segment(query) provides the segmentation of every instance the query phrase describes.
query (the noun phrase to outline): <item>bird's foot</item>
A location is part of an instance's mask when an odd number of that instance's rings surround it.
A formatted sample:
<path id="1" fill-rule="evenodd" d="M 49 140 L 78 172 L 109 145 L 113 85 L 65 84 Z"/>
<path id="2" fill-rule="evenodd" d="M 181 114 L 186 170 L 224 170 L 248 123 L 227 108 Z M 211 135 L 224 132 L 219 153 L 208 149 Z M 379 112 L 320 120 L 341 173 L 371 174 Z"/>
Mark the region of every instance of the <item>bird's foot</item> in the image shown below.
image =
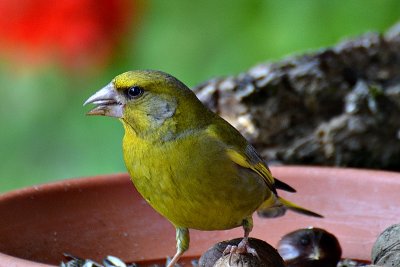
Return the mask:
<path id="1" fill-rule="evenodd" d="M 230 254 L 228 253 L 232 254 L 236 253 L 237 254 L 250 254 L 258 258 L 260 258 L 259 257 L 255 249 L 251 247 L 247 238 L 244 238 L 237 246 L 235 245 L 228 245 L 223 252 L 223 255 Z"/>

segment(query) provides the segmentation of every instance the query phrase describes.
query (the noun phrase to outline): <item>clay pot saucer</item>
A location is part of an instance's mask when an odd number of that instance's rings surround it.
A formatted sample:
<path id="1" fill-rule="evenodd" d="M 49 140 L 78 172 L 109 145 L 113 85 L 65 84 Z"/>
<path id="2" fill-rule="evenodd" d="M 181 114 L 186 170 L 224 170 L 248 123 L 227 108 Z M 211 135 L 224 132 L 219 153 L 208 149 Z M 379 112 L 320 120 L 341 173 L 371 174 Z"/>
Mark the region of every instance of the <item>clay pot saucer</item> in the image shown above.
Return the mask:
<path id="1" fill-rule="evenodd" d="M 83 258 L 89 258 L 99 261 L 107 255 L 114 255 L 128 262 L 148 263 L 158 261 L 164 262 L 164 258 L 175 253 L 175 231 L 171 224 L 152 209 L 141 197 L 132 185 L 127 174 L 116 174 L 89 178 L 73 179 L 23 189 L 0 195 L 0 267 L 41 267 L 58 265 L 63 258 L 62 253 L 67 252 Z M 271 168 L 274 175 L 297 189 L 298 193 L 294 194 L 281 192 L 282 196 L 324 215 L 324 219 L 312 218 L 288 212 L 286 216 L 276 219 L 261 219 L 254 215 L 255 225 L 251 236 L 262 239 L 275 246 L 282 235 L 296 229 L 309 226 L 321 227 L 336 235 L 340 242 L 343 250 L 343 257 L 356 259 L 369 260 L 372 245 L 379 233 L 392 224 L 398 223 L 400 195 L 400 173 L 379 171 L 316 167 L 280 166 Z M 216 242 L 242 236 L 242 229 L 237 228 L 231 230 L 207 232 L 191 230 L 191 248 L 185 255 L 187 259 L 196 258 Z"/>

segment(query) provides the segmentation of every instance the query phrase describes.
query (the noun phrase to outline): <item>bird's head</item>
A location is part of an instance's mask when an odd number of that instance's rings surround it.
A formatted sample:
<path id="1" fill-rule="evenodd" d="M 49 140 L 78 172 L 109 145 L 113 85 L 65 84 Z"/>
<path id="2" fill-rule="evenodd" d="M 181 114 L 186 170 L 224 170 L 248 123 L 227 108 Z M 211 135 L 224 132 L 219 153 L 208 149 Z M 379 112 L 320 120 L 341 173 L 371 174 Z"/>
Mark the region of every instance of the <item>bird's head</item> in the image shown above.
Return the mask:
<path id="1" fill-rule="evenodd" d="M 210 112 L 201 104 L 194 93 L 181 82 L 172 76 L 164 72 L 147 70 L 148 71 L 131 71 L 118 75 L 108 84 L 86 100 L 85 104 L 93 104 L 97 106 L 87 113 L 89 115 L 97 115 L 115 117 L 120 119 L 126 127 L 127 125 L 138 134 L 144 134 L 163 129 L 164 132 L 170 134 L 191 126 L 200 119 L 195 117 L 201 117 Z"/>

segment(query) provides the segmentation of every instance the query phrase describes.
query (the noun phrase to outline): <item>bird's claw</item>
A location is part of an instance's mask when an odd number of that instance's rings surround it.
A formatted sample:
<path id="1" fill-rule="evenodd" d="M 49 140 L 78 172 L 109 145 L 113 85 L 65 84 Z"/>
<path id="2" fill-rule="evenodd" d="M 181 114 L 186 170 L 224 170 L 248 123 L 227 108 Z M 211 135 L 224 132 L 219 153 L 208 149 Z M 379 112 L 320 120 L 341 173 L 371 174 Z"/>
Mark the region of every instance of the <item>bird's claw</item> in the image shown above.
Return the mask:
<path id="1" fill-rule="evenodd" d="M 235 254 L 250 254 L 259 259 L 260 259 L 255 249 L 251 247 L 250 246 L 248 240 L 243 239 L 237 246 L 235 245 L 227 245 L 227 246 L 223 252 L 223 255 L 230 254 L 229 259 L 229 266 L 232 266 L 232 255 Z"/>
<path id="2" fill-rule="evenodd" d="M 254 256 L 259 258 L 259 257 L 255 249 L 251 247 L 250 246 L 248 242 L 249 241 L 242 240 L 237 246 L 235 245 L 227 245 L 227 246 L 223 252 L 223 255 L 235 253 L 240 254 L 250 254 Z"/>

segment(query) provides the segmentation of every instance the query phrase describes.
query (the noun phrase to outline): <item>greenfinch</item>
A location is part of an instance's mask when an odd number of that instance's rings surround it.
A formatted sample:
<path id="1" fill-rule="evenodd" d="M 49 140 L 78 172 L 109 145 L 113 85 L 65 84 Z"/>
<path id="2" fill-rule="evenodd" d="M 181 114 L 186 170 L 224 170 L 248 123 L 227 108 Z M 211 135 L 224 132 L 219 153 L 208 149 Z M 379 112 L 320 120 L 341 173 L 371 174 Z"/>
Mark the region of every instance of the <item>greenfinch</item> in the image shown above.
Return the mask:
<path id="1" fill-rule="evenodd" d="M 130 71 L 116 76 L 110 83 L 87 99 L 84 105 L 91 103 L 96 106 L 86 114 L 116 117 L 122 122 L 125 132 L 123 139 L 123 154 L 126 167 L 137 190 L 153 208 L 172 223 L 176 229 L 177 250 L 175 255 L 169 263 L 169 267 L 173 266 L 189 247 L 189 229 L 208 230 L 222 230 L 242 226 L 244 230 L 244 237 L 237 247 L 230 247 L 228 252 L 257 254 L 249 245 L 248 238 L 253 226 L 252 215 L 256 210 L 260 215 L 275 216 L 283 215 L 287 208 L 311 216 L 321 217 L 320 215 L 301 207 L 278 196 L 276 189 L 295 191 L 290 186 L 274 178 L 266 164 L 256 151 L 236 129 L 223 119 L 205 107 L 191 90 L 180 81 L 167 73 L 150 70 L 143 71 Z"/>

